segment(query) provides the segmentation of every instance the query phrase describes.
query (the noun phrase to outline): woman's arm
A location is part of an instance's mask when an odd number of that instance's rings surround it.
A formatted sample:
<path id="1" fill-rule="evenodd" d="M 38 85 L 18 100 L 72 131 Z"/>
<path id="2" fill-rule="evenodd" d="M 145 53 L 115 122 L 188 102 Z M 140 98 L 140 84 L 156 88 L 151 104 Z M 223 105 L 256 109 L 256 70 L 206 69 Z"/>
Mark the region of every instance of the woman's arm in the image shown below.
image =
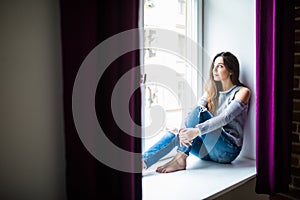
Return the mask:
<path id="1" fill-rule="evenodd" d="M 247 104 L 250 98 L 250 90 L 247 88 L 243 87 L 235 94 L 234 98 L 225 110 L 220 114 L 219 115 L 207 120 L 204 122 L 197 125 L 196 124 L 196 128 L 188 128 L 181 131 L 180 136 L 186 139 L 186 140 L 190 140 L 194 139 L 197 135 L 204 134 L 223 127 L 224 126 L 230 122 L 237 116 L 246 109 L 247 109 L 248 105 Z"/>
<path id="2" fill-rule="evenodd" d="M 250 90 L 248 89 L 249 88 L 243 87 L 239 89 L 236 93 L 234 97 L 234 99 L 237 99 L 246 104 L 247 104 L 250 98 L 251 94 Z"/>
<path id="3" fill-rule="evenodd" d="M 224 126 L 230 122 L 248 107 L 247 105 L 250 98 L 250 91 L 247 87 L 242 87 L 236 93 L 233 100 L 231 102 L 224 111 L 217 116 L 207 120 L 204 122 L 195 126 L 199 129 L 201 134 L 204 134 L 211 131 L 215 130 Z"/>

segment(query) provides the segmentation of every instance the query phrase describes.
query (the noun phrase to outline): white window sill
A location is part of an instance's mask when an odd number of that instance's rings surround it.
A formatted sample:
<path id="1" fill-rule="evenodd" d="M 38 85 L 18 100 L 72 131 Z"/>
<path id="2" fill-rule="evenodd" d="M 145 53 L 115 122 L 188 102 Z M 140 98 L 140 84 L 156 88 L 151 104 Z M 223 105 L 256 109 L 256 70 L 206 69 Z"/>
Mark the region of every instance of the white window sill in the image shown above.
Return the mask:
<path id="1" fill-rule="evenodd" d="M 208 161 L 203 161 L 193 156 L 189 156 L 187 163 L 187 170 L 179 171 L 171 173 L 161 174 L 155 172 L 156 167 L 161 165 L 170 159 L 166 159 L 161 161 L 150 168 L 143 173 L 142 184 L 143 200 L 161 200 L 170 199 L 174 200 L 191 199 L 189 200 L 198 199 L 213 199 L 241 185 L 251 179 L 255 177 L 256 171 L 256 164 L 255 160 L 239 157 L 231 164 L 220 164 Z"/>

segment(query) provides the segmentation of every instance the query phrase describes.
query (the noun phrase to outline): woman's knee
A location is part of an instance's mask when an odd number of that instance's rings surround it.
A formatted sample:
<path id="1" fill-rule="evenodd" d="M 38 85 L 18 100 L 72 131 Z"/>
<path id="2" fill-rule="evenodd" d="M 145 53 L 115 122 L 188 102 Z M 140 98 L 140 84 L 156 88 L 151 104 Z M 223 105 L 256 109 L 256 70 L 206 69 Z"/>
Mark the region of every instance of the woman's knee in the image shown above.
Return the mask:
<path id="1" fill-rule="evenodd" d="M 196 106 L 191 112 L 189 112 L 185 120 L 185 127 L 188 128 L 192 128 L 196 126 L 198 123 L 199 125 L 199 115 L 201 108 L 200 106 Z"/>

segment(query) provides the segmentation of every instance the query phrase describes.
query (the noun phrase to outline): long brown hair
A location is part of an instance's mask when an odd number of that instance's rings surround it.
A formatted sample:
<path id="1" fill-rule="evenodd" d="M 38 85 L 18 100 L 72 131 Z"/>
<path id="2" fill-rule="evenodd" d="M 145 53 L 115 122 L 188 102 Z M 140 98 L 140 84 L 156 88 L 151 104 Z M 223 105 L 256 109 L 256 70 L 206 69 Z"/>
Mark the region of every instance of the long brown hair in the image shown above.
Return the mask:
<path id="1" fill-rule="evenodd" d="M 239 67 L 239 62 L 237 58 L 232 53 L 228 52 L 221 52 L 216 55 L 213 59 L 209 72 L 209 78 L 206 84 L 205 91 L 206 89 L 207 95 L 208 110 L 213 114 L 214 114 L 217 108 L 218 104 L 219 91 L 223 89 L 222 88 L 221 82 L 217 81 L 214 80 L 213 75 L 214 63 L 217 57 L 222 57 L 224 62 L 224 65 L 226 68 L 230 73 L 230 78 L 233 84 L 236 85 L 241 86 L 245 86 L 239 80 L 239 72 L 240 74 Z"/>

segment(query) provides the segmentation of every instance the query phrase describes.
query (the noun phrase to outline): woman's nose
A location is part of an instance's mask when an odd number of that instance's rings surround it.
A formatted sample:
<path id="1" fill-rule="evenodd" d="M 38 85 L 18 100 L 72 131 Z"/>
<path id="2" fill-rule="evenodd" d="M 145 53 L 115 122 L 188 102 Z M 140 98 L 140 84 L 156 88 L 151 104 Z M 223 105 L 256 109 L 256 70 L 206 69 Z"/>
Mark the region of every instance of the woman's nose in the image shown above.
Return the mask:
<path id="1" fill-rule="evenodd" d="M 217 72 L 217 67 L 215 66 L 214 65 L 213 72 Z"/>

